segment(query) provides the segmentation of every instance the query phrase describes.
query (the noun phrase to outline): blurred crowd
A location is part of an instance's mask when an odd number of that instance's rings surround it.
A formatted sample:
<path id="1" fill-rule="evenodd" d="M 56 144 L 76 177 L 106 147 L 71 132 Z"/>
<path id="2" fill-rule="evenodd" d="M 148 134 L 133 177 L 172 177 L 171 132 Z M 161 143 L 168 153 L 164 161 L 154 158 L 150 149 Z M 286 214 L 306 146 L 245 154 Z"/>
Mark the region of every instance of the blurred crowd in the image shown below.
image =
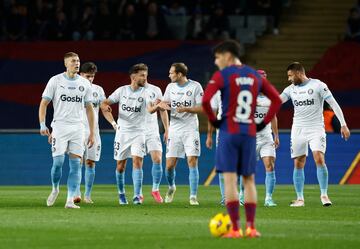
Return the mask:
<path id="1" fill-rule="evenodd" d="M 347 28 L 345 36 L 345 40 L 350 40 L 360 42 L 360 0 L 358 0 L 356 5 L 352 8 L 350 10 L 349 16 L 347 22 Z"/>
<path id="2" fill-rule="evenodd" d="M 174 39 L 174 32 L 168 24 L 167 17 L 172 16 L 179 17 L 186 16 L 186 39 L 225 39 L 231 36 L 228 15 L 265 15 L 273 17 L 275 30 L 276 30 L 283 0 L 159 0 L 155 1 L 147 0 L 78 0 L 74 1 L 64 0 L 2 0 L 0 4 L 0 40 L 13 41 L 58 40 L 141 40 Z"/>

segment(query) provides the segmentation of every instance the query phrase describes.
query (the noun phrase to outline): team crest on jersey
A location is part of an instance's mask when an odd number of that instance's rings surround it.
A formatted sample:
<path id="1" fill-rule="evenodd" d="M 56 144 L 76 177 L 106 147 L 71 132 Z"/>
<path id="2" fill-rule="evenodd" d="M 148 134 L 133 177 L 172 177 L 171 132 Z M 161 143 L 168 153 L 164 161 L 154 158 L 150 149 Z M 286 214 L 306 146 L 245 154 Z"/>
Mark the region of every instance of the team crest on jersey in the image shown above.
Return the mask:
<path id="1" fill-rule="evenodd" d="M 192 92 L 190 90 L 186 92 L 187 97 L 188 96 L 191 96 L 192 94 Z"/>
<path id="2" fill-rule="evenodd" d="M 98 93 L 97 92 L 93 92 L 93 97 L 96 97 L 94 98 L 98 97 Z"/>
<path id="3" fill-rule="evenodd" d="M 313 94 L 314 90 L 313 92 L 313 89 L 309 89 L 308 92 L 309 95 Z"/>
<path id="4" fill-rule="evenodd" d="M 138 102 L 143 102 L 144 100 L 144 98 L 143 97 L 139 97 L 138 100 Z"/>
<path id="5" fill-rule="evenodd" d="M 85 90 L 83 86 L 79 86 L 80 93 L 81 92 L 83 92 Z"/>
<path id="6" fill-rule="evenodd" d="M 155 98 L 155 94 L 156 93 L 152 92 L 150 98 L 153 99 Z"/>

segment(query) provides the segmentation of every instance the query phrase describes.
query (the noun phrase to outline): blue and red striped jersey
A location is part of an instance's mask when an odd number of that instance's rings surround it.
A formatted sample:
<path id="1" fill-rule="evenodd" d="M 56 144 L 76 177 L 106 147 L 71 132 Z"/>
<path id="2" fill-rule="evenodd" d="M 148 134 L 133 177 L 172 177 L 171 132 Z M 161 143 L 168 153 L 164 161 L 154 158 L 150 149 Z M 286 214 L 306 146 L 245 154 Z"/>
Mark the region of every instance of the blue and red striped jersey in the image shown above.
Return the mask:
<path id="1" fill-rule="evenodd" d="M 220 129 L 233 134 L 246 134 L 252 136 L 256 136 L 256 126 L 254 118 L 254 115 L 256 107 L 256 100 L 259 92 L 263 92 L 272 102 L 268 113 L 264 119 L 264 123 L 269 123 L 280 107 L 281 103 L 279 96 L 279 94 L 269 81 L 261 76 L 255 69 L 245 65 L 232 65 L 214 73 L 204 93 L 203 104 L 204 110 L 211 122 L 216 119 L 210 105 L 210 100 L 217 91 L 220 90 L 221 94 L 222 107 L 223 113 L 222 113 Z"/>

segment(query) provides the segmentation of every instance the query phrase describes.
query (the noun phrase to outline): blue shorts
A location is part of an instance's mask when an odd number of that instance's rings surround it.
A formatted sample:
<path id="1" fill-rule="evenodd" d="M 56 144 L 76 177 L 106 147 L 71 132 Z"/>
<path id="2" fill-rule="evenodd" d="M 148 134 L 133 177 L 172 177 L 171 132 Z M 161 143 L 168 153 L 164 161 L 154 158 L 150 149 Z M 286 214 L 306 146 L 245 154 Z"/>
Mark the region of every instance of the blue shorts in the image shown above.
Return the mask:
<path id="1" fill-rule="evenodd" d="M 220 130 L 219 141 L 216 152 L 216 166 L 217 172 L 231 172 L 239 174 L 237 175 L 249 176 L 255 174 L 256 164 L 256 137 L 240 134 L 230 134 L 225 131 Z"/>

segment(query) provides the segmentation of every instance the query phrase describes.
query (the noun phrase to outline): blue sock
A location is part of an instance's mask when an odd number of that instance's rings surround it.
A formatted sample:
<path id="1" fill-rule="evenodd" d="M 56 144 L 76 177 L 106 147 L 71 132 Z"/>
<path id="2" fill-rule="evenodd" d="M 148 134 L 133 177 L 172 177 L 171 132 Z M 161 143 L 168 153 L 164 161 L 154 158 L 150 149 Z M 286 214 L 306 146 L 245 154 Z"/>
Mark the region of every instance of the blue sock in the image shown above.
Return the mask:
<path id="1" fill-rule="evenodd" d="M 53 164 L 51 170 L 51 178 L 53 190 L 55 190 L 59 191 L 59 185 L 62 174 L 62 167 L 64 162 L 65 156 L 66 155 L 59 155 L 61 156 L 57 156 L 53 157 Z"/>
<path id="2" fill-rule="evenodd" d="M 239 196 L 243 196 L 244 194 L 244 188 L 242 176 L 240 176 L 242 175 L 238 176 L 239 187 L 240 191 L 239 192 Z"/>
<path id="3" fill-rule="evenodd" d="M 293 179 L 295 190 L 297 194 L 297 198 L 300 199 L 304 199 L 303 191 L 304 187 L 305 177 L 304 173 L 304 169 L 300 169 L 294 168 L 293 175 Z"/>
<path id="4" fill-rule="evenodd" d="M 225 192 L 224 181 L 224 177 L 222 173 L 217 174 L 220 176 L 218 176 L 219 178 L 219 184 L 221 196 L 222 200 L 225 200 Z"/>
<path id="5" fill-rule="evenodd" d="M 327 165 L 317 165 L 317 177 L 319 184 L 321 192 L 321 195 L 327 195 L 328 183 L 328 170 L 326 166 Z"/>
<path id="6" fill-rule="evenodd" d="M 194 166 L 196 167 L 189 167 L 189 178 L 190 192 L 190 196 L 196 196 L 197 194 L 198 187 L 199 181 L 199 173 L 198 166 Z"/>
<path id="7" fill-rule="evenodd" d="M 75 196 L 77 196 L 81 197 L 81 189 L 80 191 L 82 176 L 82 164 L 80 168 L 80 174 L 79 172 L 80 176 L 80 182 L 75 193 Z"/>
<path id="8" fill-rule="evenodd" d="M 115 170 L 116 175 L 116 179 L 118 191 L 119 194 L 124 194 L 125 192 L 125 172 L 120 173 L 120 172 L 117 171 L 119 170 Z"/>
<path id="9" fill-rule="evenodd" d="M 166 177 L 169 185 L 169 187 L 171 187 L 175 186 L 175 181 L 176 173 L 175 168 L 171 168 L 173 169 L 166 169 L 165 172 Z"/>
<path id="10" fill-rule="evenodd" d="M 81 169 L 81 159 L 79 158 L 69 158 L 69 169 L 70 167 L 67 184 L 68 190 L 68 199 L 74 197 L 77 189 L 80 184 L 81 178 L 81 173 L 80 175 Z"/>
<path id="11" fill-rule="evenodd" d="M 153 184 L 152 191 L 157 191 L 159 190 L 159 186 L 161 182 L 162 174 L 163 173 L 161 163 L 153 163 L 152 168 L 152 174 Z"/>
<path id="12" fill-rule="evenodd" d="M 138 169 L 137 168 L 133 168 L 132 173 L 133 182 L 134 188 L 134 196 L 138 196 L 142 195 L 142 188 L 143 176 L 143 172 L 142 168 Z"/>
<path id="13" fill-rule="evenodd" d="M 276 180 L 275 171 L 271 171 L 273 172 L 266 172 L 265 182 L 266 190 L 266 199 L 271 199 L 275 186 Z"/>
<path id="14" fill-rule="evenodd" d="M 88 167 L 90 166 L 85 164 L 85 197 L 86 197 L 90 198 L 93 185 L 95 177 L 95 165 L 92 167 Z"/>

